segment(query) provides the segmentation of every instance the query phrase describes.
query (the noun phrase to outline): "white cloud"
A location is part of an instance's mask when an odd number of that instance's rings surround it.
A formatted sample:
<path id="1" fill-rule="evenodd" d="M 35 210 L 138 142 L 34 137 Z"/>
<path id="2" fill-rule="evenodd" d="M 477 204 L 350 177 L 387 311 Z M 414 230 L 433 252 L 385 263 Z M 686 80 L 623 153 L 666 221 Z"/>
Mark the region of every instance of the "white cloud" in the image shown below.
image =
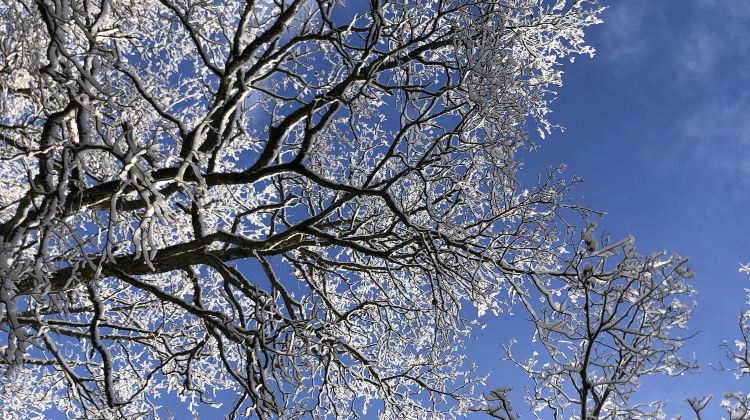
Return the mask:
<path id="1" fill-rule="evenodd" d="M 645 24 L 652 10 L 649 2 L 634 0 L 626 2 L 620 2 L 608 8 L 604 14 L 603 37 L 604 45 L 599 56 L 611 62 L 622 60 L 634 60 L 646 53 L 650 46 L 647 38 L 643 36 L 645 32 Z"/>
<path id="2" fill-rule="evenodd" d="M 750 3 L 745 0 L 694 0 L 694 2 L 698 8 L 705 12 L 715 12 L 717 11 L 731 18 L 738 19 L 745 19 L 750 17 Z"/>
<path id="3" fill-rule="evenodd" d="M 602 28 L 601 46 L 598 50 L 599 58 L 611 63 L 615 70 L 631 67 L 632 62 L 638 61 L 647 66 L 651 60 L 661 61 L 654 54 L 662 54 L 670 58 L 676 80 L 679 84 L 694 83 L 709 85 L 720 82 L 726 71 L 741 72 L 746 71 L 750 77 L 750 38 L 747 34 L 750 26 L 750 0 L 696 0 L 675 2 L 644 0 L 614 1 L 605 13 Z"/>
<path id="4" fill-rule="evenodd" d="M 695 162 L 697 167 L 709 174 L 715 175 L 726 181 L 727 186 L 746 190 L 750 184 L 750 118 L 750 97 L 743 97 L 738 100 L 711 102 L 699 109 L 683 121 L 681 128 L 681 146 L 687 157 Z"/>
<path id="5" fill-rule="evenodd" d="M 721 56 L 724 52 L 724 46 L 726 41 L 721 39 L 717 34 L 705 27 L 694 30 L 688 37 L 679 50 L 676 62 L 679 71 L 678 75 L 704 79 L 713 75 L 713 72 Z"/>
<path id="6" fill-rule="evenodd" d="M 682 45 L 675 50 L 675 64 L 677 73 L 681 81 L 699 82 L 708 85 L 716 83 L 726 70 L 740 69 L 750 64 L 747 53 L 750 52 L 750 39 L 747 35 L 747 29 L 750 25 L 750 0 L 693 0 L 694 12 L 682 26 L 690 31 L 677 39 L 682 39 Z"/>

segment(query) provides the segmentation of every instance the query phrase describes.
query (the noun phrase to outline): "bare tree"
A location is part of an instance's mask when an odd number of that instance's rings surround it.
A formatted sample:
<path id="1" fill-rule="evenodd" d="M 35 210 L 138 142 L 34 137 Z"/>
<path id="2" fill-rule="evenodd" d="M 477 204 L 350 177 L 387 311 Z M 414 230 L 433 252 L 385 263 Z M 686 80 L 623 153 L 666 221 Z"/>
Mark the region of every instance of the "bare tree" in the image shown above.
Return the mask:
<path id="1" fill-rule="evenodd" d="M 678 353 L 688 336 L 681 335 L 692 312 L 693 303 L 689 299 L 693 292 L 692 286 L 685 281 L 693 276 L 686 266 L 686 260 L 676 255 L 668 256 L 662 253 L 642 257 L 634 251 L 633 237 L 609 244 L 604 237 L 600 246 L 594 235 L 594 224 L 590 223 L 581 236 L 579 246 L 572 251 L 563 270 L 543 274 L 529 273 L 530 281 L 513 283 L 521 300 L 531 315 L 536 328 L 534 340 L 539 342 L 544 350 L 541 354 L 535 351 L 530 358 L 523 360 L 512 354 L 512 342 L 504 347 L 507 358 L 533 378 L 535 387 L 527 393 L 527 400 L 538 417 L 559 419 L 636 418 L 661 416 L 662 403 L 635 404 L 630 401 L 642 377 L 656 374 L 677 375 L 697 367 L 695 363 L 683 359 Z M 540 307 L 534 303 L 540 300 L 545 304 Z"/>
<path id="2" fill-rule="evenodd" d="M 71 417 L 97 418 L 155 416 L 162 412 L 161 395 L 177 394 L 192 411 L 234 395 L 228 415 L 284 416 L 351 415 L 377 405 L 384 417 L 456 414 L 473 407 L 475 379 L 464 366 L 460 346 L 472 323 L 460 307 L 473 304 L 480 312 L 499 309 L 501 290 L 556 267 L 562 212 L 577 209 L 564 198 L 571 184 L 553 170 L 533 186 L 516 181 L 519 151 L 534 146 L 525 128 L 535 123 L 542 137 L 554 127 L 547 121 L 549 93 L 560 84 L 560 59 L 594 51 L 583 42 L 583 29 L 598 22 L 600 7 L 589 1 L 497 0 L 267 0 L 227 1 L 175 0 L 22 0 L 0 3 L 0 310 L 3 335 L 1 363 L 6 373 L 0 398 L 2 417 L 39 417 L 53 406 Z M 651 257 L 615 272 L 629 280 L 633 270 L 661 274 L 680 265 L 674 260 L 663 266 Z M 607 294 L 636 290 L 670 298 L 666 288 L 640 278 L 624 291 L 614 281 Z M 604 334 L 634 343 L 656 340 L 672 348 L 675 342 L 632 334 L 630 330 L 608 329 Z M 632 357 L 650 363 L 662 353 L 635 352 Z M 629 370 L 614 370 L 615 377 L 635 375 Z M 545 310 L 537 322 L 554 315 Z"/>

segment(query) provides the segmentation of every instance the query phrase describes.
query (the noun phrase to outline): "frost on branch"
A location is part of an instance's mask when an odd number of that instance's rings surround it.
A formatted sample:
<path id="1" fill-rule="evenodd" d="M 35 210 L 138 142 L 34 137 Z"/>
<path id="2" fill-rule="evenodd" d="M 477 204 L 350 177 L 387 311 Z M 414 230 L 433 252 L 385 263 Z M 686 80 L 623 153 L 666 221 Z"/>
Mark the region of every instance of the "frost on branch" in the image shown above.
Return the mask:
<path id="1" fill-rule="evenodd" d="M 730 368 L 738 379 L 750 373 L 750 350 L 747 345 L 750 345 L 750 289 L 744 289 L 748 295 L 748 299 L 746 303 L 746 307 L 738 318 L 738 328 L 741 335 L 731 343 L 724 342 L 722 345 L 727 359 L 734 365 Z M 750 274 L 750 264 L 741 264 L 739 271 L 743 273 Z"/>
<path id="2" fill-rule="evenodd" d="M 726 409 L 729 416 L 729 420 L 743 420 L 750 417 L 750 394 L 744 394 L 741 392 L 734 392 L 730 393 L 726 393 L 722 401 L 721 405 Z"/>
<path id="3" fill-rule="evenodd" d="M 745 308 L 738 318 L 738 325 L 740 336 L 731 343 L 725 342 L 721 344 L 727 358 L 732 365 L 726 370 L 732 371 L 737 379 L 743 378 L 750 373 L 750 349 L 747 348 L 750 343 L 750 289 L 744 289 L 748 294 L 748 300 Z M 727 411 L 730 420 L 738 420 L 750 417 L 750 394 L 745 394 L 742 392 L 729 392 L 724 395 L 721 404 Z M 741 273 L 750 274 L 750 264 L 741 264 L 739 270 Z"/>
<path id="4" fill-rule="evenodd" d="M 507 395 L 511 388 L 504 387 L 498 388 L 492 391 L 489 394 L 483 395 L 488 405 L 476 411 L 482 411 L 495 418 L 503 420 L 517 420 L 518 416 L 514 413 L 509 396 Z"/>
<path id="5" fill-rule="evenodd" d="M 20 417 L 39 416 L 52 405 L 72 418 L 129 418 L 164 414 L 160 400 L 167 392 L 183 400 L 194 414 L 202 405 L 221 406 L 229 416 L 302 417 L 326 413 L 343 417 L 378 406 L 383 417 L 454 416 L 476 406 L 475 377 L 464 365 L 460 347 L 474 322 L 464 308 L 500 312 L 510 278 L 555 265 L 563 214 L 584 211 L 565 199 L 571 185 L 554 172 L 541 176 L 537 184 L 520 186 L 516 176 L 522 151 L 532 145 L 523 127 L 530 122 L 549 133 L 548 102 L 560 82 L 559 60 L 594 51 L 583 42 L 583 30 L 598 21 L 599 6 L 588 1 L 496 0 L 409 0 L 369 2 L 316 0 L 199 2 L 178 0 L 19 1 L 0 4 L 0 347 L 5 389 L 20 391 L 0 393 L 0 406 Z"/>
<path id="6" fill-rule="evenodd" d="M 567 260 L 558 262 L 559 269 L 545 274 L 530 274 L 531 282 L 515 283 L 520 299 L 532 317 L 536 328 L 534 340 L 540 342 L 541 354 L 535 350 L 529 359 L 521 360 L 513 352 L 512 343 L 504 347 L 508 359 L 527 373 L 534 381 L 534 388 L 527 393 L 527 400 L 538 417 L 573 418 L 634 418 L 662 416 L 660 403 L 646 404 L 632 404 L 630 400 L 644 376 L 659 374 L 674 376 L 697 367 L 694 363 L 683 359 L 678 352 L 686 339 L 685 330 L 694 305 L 690 299 L 694 289 L 686 280 L 693 277 L 682 257 L 661 253 L 645 256 L 636 253 L 632 236 L 611 244 L 603 239 L 600 247 L 594 237 L 594 225 L 590 222 L 583 232 L 575 254 Z M 537 299 L 544 303 L 540 306 L 533 303 Z"/>
<path id="7" fill-rule="evenodd" d="M 712 395 L 704 395 L 706 396 L 689 398 L 686 400 L 694 414 L 696 419 L 701 420 L 702 418 L 702 411 L 708 404 L 712 398 Z"/>

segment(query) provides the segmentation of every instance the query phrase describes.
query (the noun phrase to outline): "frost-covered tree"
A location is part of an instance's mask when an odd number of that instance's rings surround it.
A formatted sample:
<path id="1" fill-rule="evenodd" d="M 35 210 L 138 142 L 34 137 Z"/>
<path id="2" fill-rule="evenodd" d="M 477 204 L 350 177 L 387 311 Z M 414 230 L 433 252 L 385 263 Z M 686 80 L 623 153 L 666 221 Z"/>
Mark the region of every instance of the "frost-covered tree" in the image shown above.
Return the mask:
<path id="1" fill-rule="evenodd" d="M 692 277 L 684 259 L 676 255 L 666 256 L 663 252 L 645 257 L 635 253 L 633 237 L 609 244 L 606 237 L 599 244 L 594 235 L 595 225 L 592 221 L 582 233 L 578 247 L 569 250 L 572 256 L 558 263 L 560 270 L 528 273 L 529 280 L 524 282 L 510 280 L 535 325 L 534 339 L 542 348 L 524 360 L 513 353 L 512 343 L 504 346 L 506 357 L 530 376 L 535 385 L 525 396 L 537 417 L 561 419 L 634 418 L 663 418 L 661 401 L 645 404 L 630 402 L 643 377 L 658 374 L 674 376 L 697 367 L 695 363 L 681 358 L 679 351 L 689 336 L 685 329 L 693 308 L 693 288 L 686 280 Z"/>
<path id="2" fill-rule="evenodd" d="M 582 0 L 256 0 L 234 1 L 172 0 L 22 0 L 0 3 L 0 360 L 4 374 L 0 402 L 2 418 L 40 417 L 53 406 L 71 417 L 107 418 L 161 415 L 165 393 L 180 397 L 192 411 L 224 402 L 227 415 L 277 416 L 348 415 L 375 407 L 387 418 L 461 413 L 473 405 L 475 378 L 463 363 L 460 347 L 472 324 L 467 306 L 483 311 L 501 309 L 500 292 L 540 284 L 537 275 L 562 269 L 557 249 L 568 240 L 561 213 L 575 209 L 564 196 L 571 185 L 556 170 L 542 176 L 536 185 L 521 185 L 516 179 L 520 153 L 554 127 L 547 121 L 549 95 L 561 82 L 560 59 L 594 52 L 583 41 L 584 28 L 598 22 L 599 5 Z M 605 293 L 664 292 L 642 276 L 648 271 L 660 276 L 677 263 L 630 258 L 617 273 L 635 286 L 621 292 L 616 281 Z M 639 336 L 615 329 L 610 335 L 639 343 Z M 539 322 L 557 314 L 536 310 Z M 609 315 L 604 307 L 581 306 Z M 636 353 L 650 364 L 653 355 Z"/>
<path id="3" fill-rule="evenodd" d="M 747 307 L 742 311 L 738 317 L 738 327 L 740 336 L 731 343 L 725 342 L 721 345 L 727 358 L 731 364 L 727 369 L 733 373 L 738 380 L 750 374 L 750 351 L 747 346 L 750 345 L 750 288 L 744 290 L 748 293 Z M 741 420 L 750 418 L 750 393 L 736 392 L 726 392 L 721 404 L 727 411 L 731 420 Z M 741 264 L 739 271 L 746 274 L 750 275 L 750 264 Z"/>
<path id="4" fill-rule="evenodd" d="M 726 342 L 722 344 L 726 357 L 733 365 L 730 369 L 734 371 L 735 375 L 738 379 L 750 373 L 750 349 L 747 348 L 750 343 L 750 288 L 744 289 L 748 295 L 747 306 L 740 314 L 738 318 L 738 328 L 741 335 L 731 344 Z M 739 271 L 741 272 L 750 275 L 750 264 L 741 264 Z"/>
<path id="5" fill-rule="evenodd" d="M 731 363 L 728 367 L 719 362 L 719 370 L 731 372 L 738 380 L 750 373 L 750 354 L 747 349 L 750 342 L 750 289 L 746 289 L 748 296 L 747 307 L 740 314 L 738 318 L 738 325 L 741 336 L 731 343 L 724 341 L 720 346 L 724 351 L 726 359 Z M 734 392 L 725 392 L 720 402 L 720 406 L 726 410 L 729 420 L 745 420 L 750 418 L 750 395 L 739 391 Z M 700 420 L 704 418 L 703 411 L 712 399 L 714 395 L 709 394 L 698 397 L 689 398 L 686 400 L 695 419 Z M 741 264 L 739 269 L 740 273 L 750 274 L 750 264 Z"/>
<path id="6" fill-rule="evenodd" d="M 727 420 L 745 420 L 750 418 L 750 395 L 746 395 L 741 392 L 727 392 L 721 401 L 721 405 L 727 412 L 728 417 L 721 417 Z M 713 396 L 709 394 L 701 397 L 689 398 L 687 401 L 696 419 L 701 420 L 705 418 L 702 412 L 711 400 Z"/>

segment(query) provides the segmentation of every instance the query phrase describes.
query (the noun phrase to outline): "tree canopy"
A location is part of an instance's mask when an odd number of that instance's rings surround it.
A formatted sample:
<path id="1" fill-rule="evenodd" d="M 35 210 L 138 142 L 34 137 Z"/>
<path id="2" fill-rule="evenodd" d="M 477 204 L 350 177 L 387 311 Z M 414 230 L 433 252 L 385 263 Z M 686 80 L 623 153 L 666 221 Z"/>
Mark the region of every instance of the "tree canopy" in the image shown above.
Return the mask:
<path id="1" fill-rule="evenodd" d="M 322 0 L 203 1 L 199 0 L 23 0 L 0 3 L 0 321 L 4 393 L 0 393 L 0 414 L 37 418 L 54 408 L 72 417 L 108 418 L 165 415 L 165 394 L 177 396 L 195 414 L 204 406 L 223 403 L 227 416 L 350 416 L 376 407 L 385 418 L 452 416 L 482 407 L 481 378 L 465 365 L 461 347 L 479 315 L 520 302 L 528 311 L 552 362 L 539 369 L 532 363 L 520 363 L 544 389 L 534 399 L 553 412 L 579 403 L 583 415 L 632 410 L 627 400 L 640 375 L 673 373 L 691 366 L 676 355 L 691 306 L 679 300 L 692 292 L 684 259 L 674 255 L 636 255 L 631 238 L 612 243 L 595 241 L 593 227 L 575 228 L 591 212 L 568 198 L 576 179 L 566 179 L 563 167 L 547 170 L 532 183 L 519 181 L 523 153 L 555 128 L 548 118 L 550 99 L 561 83 L 561 60 L 594 53 L 584 41 L 584 29 L 599 22 L 600 5 L 584 0 L 373 0 L 369 2 Z"/>

